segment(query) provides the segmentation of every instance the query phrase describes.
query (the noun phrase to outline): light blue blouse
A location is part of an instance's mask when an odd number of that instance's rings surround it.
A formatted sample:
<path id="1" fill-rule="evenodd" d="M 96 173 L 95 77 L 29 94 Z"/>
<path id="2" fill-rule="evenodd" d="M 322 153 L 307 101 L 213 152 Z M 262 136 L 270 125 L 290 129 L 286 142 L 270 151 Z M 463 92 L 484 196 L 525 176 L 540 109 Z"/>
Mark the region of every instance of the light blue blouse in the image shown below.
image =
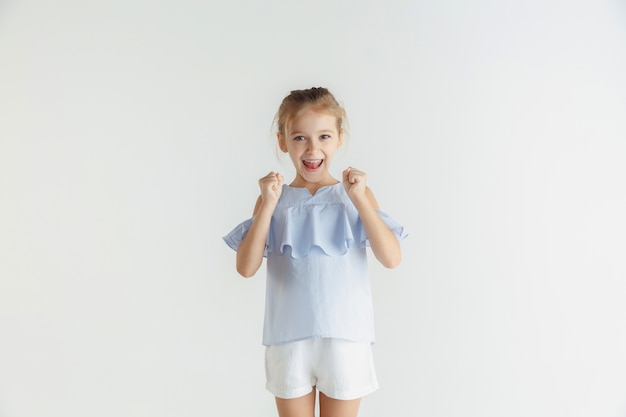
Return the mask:
<path id="1" fill-rule="evenodd" d="M 267 277 L 263 345 L 276 345 L 309 338 L 330 337 L 353 341 L 374 343 L 374 322 L 371 289 L 368 271 L 366 248 L 369 242 L 357 211 L 347 195 L 341 182 L 334 185 L 322 187 L 313 195 L 305 188 L 295 188 L 284 184 L 279 201 L 272 216 L 265 251 L 267 262 Z M 236 251 L 253 221 L 254 216 L 236 226 L 223 240 Z M 378 211 L 382 219 L 400 241 L 407 236 L 402 226 L 385 213 Z"/>

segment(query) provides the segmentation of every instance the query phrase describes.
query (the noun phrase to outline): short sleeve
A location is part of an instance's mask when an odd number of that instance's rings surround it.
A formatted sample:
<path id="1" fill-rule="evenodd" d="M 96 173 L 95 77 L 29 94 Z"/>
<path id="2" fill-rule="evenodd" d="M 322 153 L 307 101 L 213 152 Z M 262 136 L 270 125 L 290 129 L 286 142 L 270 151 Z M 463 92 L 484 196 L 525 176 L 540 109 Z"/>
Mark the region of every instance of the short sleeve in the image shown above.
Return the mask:
<path id="1" fill-rule="evenodd" d="M 383 211 L 377 210 L 378 214 L 385 224 L 394 234 L 399 241 L 401 241 L 408 237 L 408 234 L 402 225 L 397 221 L 389 215 Z M 361 238 L 360 240 L 362 245 L 369 247 L 370 245 L 369 239 L 368 239 L 364 228 L 359 219 L 359 226 L 361 234 Z"/>
<path id="2" fill-rule="evenodd" d="M 246 235 L 248 233 L 249 229 L 253 222 L 255 217 L 253 216 L 239 224 L 228 233 L 223 239 L 228 246 L 233 250 L 237 251 L 239 246 Z M 264 256 L 267 256 L 267 247 L 265 250 Z"/>

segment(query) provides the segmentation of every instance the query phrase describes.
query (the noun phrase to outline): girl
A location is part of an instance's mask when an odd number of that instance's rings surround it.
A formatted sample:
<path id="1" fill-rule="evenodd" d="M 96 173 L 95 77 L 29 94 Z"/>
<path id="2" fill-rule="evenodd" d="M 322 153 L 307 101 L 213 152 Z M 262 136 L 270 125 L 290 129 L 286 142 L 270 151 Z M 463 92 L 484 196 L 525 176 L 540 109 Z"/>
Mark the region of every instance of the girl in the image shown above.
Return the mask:
<path id="1" fill-rule="evenodd" d="M 316 390 L 319 390 L 320 417 L 357 416 L 361 397 L 376 390 L 378 386 L 371 351 L 374 335 L 371 289 L 367 270 L 366 247 L 370 246 L 375 256 L 385 267 L 394 268 L 401 260 L 400 240 L 406 237 L 402 226 L 381 211 L 372 192 L 366 184 L 367 174 L 355 168 L 344 169 L 340 181 L 332 176 L 330 167 L 334 154 L 343 144 L 345 111 L 325 87 L 293 91 L 284 99 L 275 118 L 278 144 L 281 151 L 288 154 L 295 168 L 295 179 L 287 186 L 281 174 L 272 172 L 259 180 L 260 192 L 251 218 L 239 225 L 223 238 L 229 246 L 237 251 L 236 262 L 237 271 L 244 277 L 252 277 L 261 266 L 263 258 L 267 258 L 266 302 L 263 335 L 263 343 L 266 347 L 266 387 L 276 398 L 279 417 L 314 417 Z"/>

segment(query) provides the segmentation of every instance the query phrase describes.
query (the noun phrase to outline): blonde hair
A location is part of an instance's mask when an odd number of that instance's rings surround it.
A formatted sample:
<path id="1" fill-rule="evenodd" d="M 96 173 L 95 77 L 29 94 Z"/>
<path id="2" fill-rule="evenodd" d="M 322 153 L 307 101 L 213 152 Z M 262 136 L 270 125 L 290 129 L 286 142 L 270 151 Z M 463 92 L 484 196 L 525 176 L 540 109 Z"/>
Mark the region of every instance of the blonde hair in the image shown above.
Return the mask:
<path id="1" fill-rule="evenodd" d="M 273 123 L 276 132 L 284 136 L 286 130 L 291 122 L 306 110 L 313 110 L 311 111 L 326 113 L 336 118 L 337 131 L 340 133 L 346 130 L 347 120 L 346 113 L 344 109 L 337 101 L 333 95 L 328 89 L 321 87 L 314 87 L 309 89 L 297 90 L 293 90 L 283 100 L 275 117 Z"/>

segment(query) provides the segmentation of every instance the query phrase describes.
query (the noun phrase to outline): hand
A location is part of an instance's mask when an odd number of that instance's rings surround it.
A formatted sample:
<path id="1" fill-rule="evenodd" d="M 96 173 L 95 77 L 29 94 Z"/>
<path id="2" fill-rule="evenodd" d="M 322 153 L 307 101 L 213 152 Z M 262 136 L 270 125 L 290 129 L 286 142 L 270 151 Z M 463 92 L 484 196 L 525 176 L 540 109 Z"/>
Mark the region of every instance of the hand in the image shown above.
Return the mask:
<path id="1" fill-rule="evenodd" d="M 282 191 L 283 179 L 282 175 L 278 173 L 272 171 L 267 175 L 259 180 L 259 184 L 261 191 L 261 198 L 264 203 L 270 203 L 275 204 L 277 203 Z"/>
<path id="2" fill-rule="evenodd" d="M 360 196 L 364 196 L 367 188 L 366 186 L 367 174 L 359 170 L 355 169 L 349 166 L 346 170 L 344 170 L 342 175 L 344 187 L 350 198 Z"/>

